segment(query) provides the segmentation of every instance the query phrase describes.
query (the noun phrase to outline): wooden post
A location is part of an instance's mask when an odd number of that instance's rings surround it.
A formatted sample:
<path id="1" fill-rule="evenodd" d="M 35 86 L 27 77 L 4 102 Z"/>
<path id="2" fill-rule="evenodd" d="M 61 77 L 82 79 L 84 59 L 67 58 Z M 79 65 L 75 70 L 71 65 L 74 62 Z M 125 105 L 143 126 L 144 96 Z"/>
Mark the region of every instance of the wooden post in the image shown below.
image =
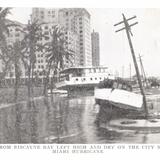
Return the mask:
<path id="1" fill-rule="evenodd" d="M 127 21 L 132 19 L 137 17 L 135 15 L 134 17 L 127 19 L 125 18 L 124 14 L 122 14 L 123 16 L 123 21 L 116 24 L 113 26 L 116 26 L 122 23 L 124 23 L 125 27 L 116 31 L 117 32 L 118 32 L 125 29 L 126 31 L 127 36 L 131 52 L 135 68 L 138 81 L 141 93 L 143 97 L 143 103 L 145 112 L 145 116 L 147 119 L 148 113 L 147 105 L 146 101 L 146 98 L 142 84 L 139 71 L 136 59 L 134 50 L 131 39 L 130 34 L 132 35 L 130 27 L 137 24 L 137 22 L 133 24 L 129 25 Z"/>

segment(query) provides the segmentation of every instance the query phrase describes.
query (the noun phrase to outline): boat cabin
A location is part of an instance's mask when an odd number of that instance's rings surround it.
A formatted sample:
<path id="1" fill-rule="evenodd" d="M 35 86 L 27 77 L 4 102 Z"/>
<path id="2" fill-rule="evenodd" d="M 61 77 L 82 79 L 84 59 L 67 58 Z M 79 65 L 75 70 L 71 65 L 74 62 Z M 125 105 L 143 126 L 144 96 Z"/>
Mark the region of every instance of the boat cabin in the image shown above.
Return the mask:
<path id="1" fill-rule="evenodd" d="M 83 82 L 87 80 L 88 78 L 91 81 L 97 80 L 101 81 L 108 77 L 109 76 L 110 76 L 108 69 L 108 67 L 71 67 L 73 68 L 69 68 L 64 70 L 60 72 L 59 80 L 60 82 L 63 81 L 68 81 L 72 80 L 77 81 L 83 81 Z"/>
<path id="2" fill-rule="evenodd" d="M 116 80 L 109 79 L 105 79 L 105 80 L 100 82 L 98 86 L 98 88 L 105 88 L 120 89 L 130 91 L 132 91 L 132 87 L 127 81 L 120 79 L 114 79 Z"/>

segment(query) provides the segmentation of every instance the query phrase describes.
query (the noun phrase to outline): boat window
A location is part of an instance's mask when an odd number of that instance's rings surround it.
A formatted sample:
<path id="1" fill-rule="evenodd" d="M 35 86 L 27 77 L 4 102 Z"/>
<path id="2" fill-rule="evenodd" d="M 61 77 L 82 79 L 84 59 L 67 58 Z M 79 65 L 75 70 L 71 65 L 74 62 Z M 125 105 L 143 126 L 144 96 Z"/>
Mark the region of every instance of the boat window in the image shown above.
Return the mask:
<path id="1" fill-rule="evenodd" d="M 78 78 L 76 78 L 76 81 L 78 81 Z"/>
<path id="2" fill-rule="evenodd" d="M 97 80 L 97 78 L 94 79 Z"/>
<path id="3" fill-rule="evenodd" d="M 89 79 L 92 80 L 92 78 Z"/>

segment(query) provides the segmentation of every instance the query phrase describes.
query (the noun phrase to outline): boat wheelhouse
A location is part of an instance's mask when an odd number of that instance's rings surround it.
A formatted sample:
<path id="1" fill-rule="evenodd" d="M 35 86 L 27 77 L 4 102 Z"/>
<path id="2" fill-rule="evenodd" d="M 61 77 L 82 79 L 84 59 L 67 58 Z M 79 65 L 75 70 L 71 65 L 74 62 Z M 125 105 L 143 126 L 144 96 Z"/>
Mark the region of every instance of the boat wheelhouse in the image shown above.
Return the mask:
<path id="1" fill-rule="evenodd" d="M 59 77 L 59 81 L 60 82 L 56 83 L 56 88 L 59 89 L 75 90 L 82 89 L 82 90 L 89 89 L 93 89 L 94 91 L 94 87 L 98 85 L 100 81 L 104 81 L 103 80 L 108 78 L 110 79 L 114 79 L 114 77 L 110 75 L 108 68 L 109 67 L 74 67 L 63 70 L 60 73 Z"/>

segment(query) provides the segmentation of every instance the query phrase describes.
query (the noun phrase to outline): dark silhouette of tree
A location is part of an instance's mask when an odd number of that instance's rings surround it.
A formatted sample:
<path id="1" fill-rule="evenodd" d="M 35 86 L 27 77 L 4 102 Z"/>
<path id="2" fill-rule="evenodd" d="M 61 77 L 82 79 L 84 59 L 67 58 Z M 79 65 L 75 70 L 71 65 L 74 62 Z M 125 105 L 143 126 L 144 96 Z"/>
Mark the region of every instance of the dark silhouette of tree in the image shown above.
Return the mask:
<path id="1" fill-rule="evenodd" d="M 9 69 L 9 60 L 7 52 L 7 43 L 6 39 L 9 34 L 9 27 L 17 25 L 15 23 L 7 19 L 7 17 L 11 12 L 10 13 L 11 8 L 4 8 L 0 7 L 0 59 L 3 64 L 2 73 L 0 77 L 1 79 L 5 79 L 4 78 L 6 74 Z"/>
<path id="2" fill-rule="evenodd" d="M 27 80 L 28 92 L 29 97 L 31 95 L 31 91 L 33 94 L 33 83 L 34 71 L 36 60 L 36 51 L 41 51 L 43 49 L 43 45 L 39 41 L 42 35 L 41 30 L 41 25 L 43 25 L 37 22 L 39 21 L 36 21 L 30 22 L 30 20 L 26 26 L 25 30 L 23 30 L 23 31 L 25 35 L 23 42 L 25 45 L 25 57 L 26 57 L 24 61 L 25 68 L 27 72 L 28 82 Z"/>
<path id="3" fill-rule="evenodd" d="M 8 46 L 8 52 L 7 50 L 9 61 L 11 66 L 14 66 L 15 80 L 15 91 L 14 96 L 15 94 L 15 99 L 17 99 L 18 93 L 19 83 L 22 71 L 22 65 L 25 58 L 24 54 L 26 53 L 22 51 L 24 51 L 24 47 L 25 47 L 23 42 L 19 41 L 17 41 L 15 42 L 11 45 Z"/>
<path id="4" fill-rule="evenodd" d="M 70 45 L 66 39 L 65 34 L 65 30 L 59 26 L 57 25 L 56 24 L 51 32 L 50 30 L 50 34 L 49 36 L 51 37 L 51 41 L 48 42 L 44 44 L 45 52 L 45 54 L 47 61 L 46 76 L 44 84 L 44 89 L 43 94 L 46 94 L 47 88 L 47 86 L 49 82 L 49 77 L 52 71 L 53 76 L 57 75 L 61 69 L 62 71 L 66 66 L 65 67 L 65 62 L 68 61 L 71 63 L 72 63 L 72 59 L 74 54 L 73 50 L 69 49 L 69 45 Z M 52 90 L 53 84 L 52 82 L 51 86 L 51 90 Z M 52 78 L 53 80 L 53 77 Z"/>

